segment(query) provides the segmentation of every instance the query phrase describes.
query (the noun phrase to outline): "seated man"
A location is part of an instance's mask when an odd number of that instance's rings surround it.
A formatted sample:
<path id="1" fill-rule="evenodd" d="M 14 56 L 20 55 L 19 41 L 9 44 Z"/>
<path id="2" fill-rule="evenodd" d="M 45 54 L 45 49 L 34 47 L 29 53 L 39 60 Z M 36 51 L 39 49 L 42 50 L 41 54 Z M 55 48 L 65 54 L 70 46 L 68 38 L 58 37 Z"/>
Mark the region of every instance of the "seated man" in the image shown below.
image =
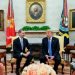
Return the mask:
<path id="1" fill-rule="evenodd" d="M 25 64 L 24 65 L 21 70 L 22 71 L 24 67 L 29 65 L 31 60 L 32 60 L 32 56 L 30 52 L 30 48 L 29 45 L 28 40 L 24 38 L 25 34 L 25 32 L 21 30 L 18 31 L 19 37 L 18 38 L 14 40 L 13 45 L 13 57 L 17 59 L 16 64 L 16 75 L 20 75 L 19 72 L 20 64 L 22 57 L 25 57 L 27 59 Z M 26 51 L 26 47 L 28 50 L 29 51 Z"/>
<path id="2" fill-rule="evenodd" d="M 59 44 L 59 40 L 56 38 L 52 36 L 52 32 L 49 30 L 46 32 L 47 36 L 48 37 L 43 38 L 42 41 L 42 54 L 40 58 L 40 62 L 42 63 L 46 63 L 46 60 L 47 62 L 50 58 L 51 59 L 55 61 L 54 68 L 54 69 L 56 72 L 57 74 L 58 67 L 59 63 L 60 65 L 61 59 L 59 52 L 60 48 Z"/>

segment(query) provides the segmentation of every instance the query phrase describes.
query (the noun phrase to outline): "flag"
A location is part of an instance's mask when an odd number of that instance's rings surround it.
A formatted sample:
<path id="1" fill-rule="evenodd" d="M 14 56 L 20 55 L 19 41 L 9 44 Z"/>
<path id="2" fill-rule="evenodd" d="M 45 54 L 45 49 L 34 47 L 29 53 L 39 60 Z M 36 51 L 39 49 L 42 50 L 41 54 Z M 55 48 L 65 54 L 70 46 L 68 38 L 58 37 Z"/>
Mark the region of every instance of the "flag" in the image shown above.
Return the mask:
<path id="1" fill-rule="evenodd" d="M 68 43 L 69 45 L 69 34 L 68 21 L 68 13 L 67 4 L 67 0 L 63 0 L 63 10 L 61 16 L 61 20 L 59 29 L 59 33 L 60 37 L 62 34 L 64 37 L 64 48 Z"/>
<path id="2" fill-rule="evenodd" d="M 14 17 L 13 4 L 12 0 L 9 0 L 8 7 L 7 20 L 7 21 L 6 25 L 7 23 L 6 28 L 6 47 L 11 47 L 11 37 L 16 35 L 15 28 Z"/>

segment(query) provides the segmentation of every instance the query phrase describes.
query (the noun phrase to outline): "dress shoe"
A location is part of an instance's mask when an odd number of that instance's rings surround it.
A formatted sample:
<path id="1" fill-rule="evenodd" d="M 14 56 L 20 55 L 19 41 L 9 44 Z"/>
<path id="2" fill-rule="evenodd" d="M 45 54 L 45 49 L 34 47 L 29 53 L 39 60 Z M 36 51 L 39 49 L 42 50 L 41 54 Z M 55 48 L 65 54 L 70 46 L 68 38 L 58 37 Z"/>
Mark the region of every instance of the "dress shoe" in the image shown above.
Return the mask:
<path id="1" fill-rule="evenodd" d="M 16 75 L 20 75 L 20 72 L 18 71 L 16 71 Z"/>
<path id="2" fill-rule="evenodd" d="M 17 71 L 16 75 L 20 75 L 19 71 L 18 73 Z"/>

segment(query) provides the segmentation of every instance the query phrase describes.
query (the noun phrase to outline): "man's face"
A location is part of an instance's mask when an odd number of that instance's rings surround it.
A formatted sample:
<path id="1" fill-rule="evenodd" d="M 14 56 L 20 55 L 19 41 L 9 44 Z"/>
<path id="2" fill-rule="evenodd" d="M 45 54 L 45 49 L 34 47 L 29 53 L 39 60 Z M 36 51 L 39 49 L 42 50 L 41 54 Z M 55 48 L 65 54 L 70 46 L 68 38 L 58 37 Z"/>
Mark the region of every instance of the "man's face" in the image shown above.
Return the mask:
<path id="1" fill-rule="evenodd" d="M 23 31 L 22 30 L 19 34 L 19 35 L 22 39 L 25 35 L 25 32 Z"/>
<path id="2" fill-rule="evenodd" d="M 48 38 L 50 38 L 52 36 L 52 32 L 51 31 L 47 31 L 46 33 Z"/>

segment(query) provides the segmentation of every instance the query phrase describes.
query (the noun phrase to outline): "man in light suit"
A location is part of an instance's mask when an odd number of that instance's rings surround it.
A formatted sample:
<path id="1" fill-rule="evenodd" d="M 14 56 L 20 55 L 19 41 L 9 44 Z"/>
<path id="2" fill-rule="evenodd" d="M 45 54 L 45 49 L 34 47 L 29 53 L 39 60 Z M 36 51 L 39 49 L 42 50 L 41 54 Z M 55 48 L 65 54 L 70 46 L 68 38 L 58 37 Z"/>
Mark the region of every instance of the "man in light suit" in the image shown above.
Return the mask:
<path id="1" fill-rule="evenodd" d="M 24 38 L 25 34 L 26 33 L 22 30 L 20 30 L 18 31 L 19 37 L 18 38 L 14 40 L 13 45 L 13 57 L 17 59 L 16 64 L 16 75 L 20 75 L 19 71 L 20 67 L 20 63 L 23 56 L 24 57 L 27 59 L 25 64 L 24 65 L 21 70 L 23 70 L 24 67 L 29 65 L 31 60 L 32 60 L 32 56 L 30 52 L 30 48 L 29 45 L 28 40 Z M 28 50 L 26 50 L 27 47 Z"/>
<path id="2" fill-rule="evenodd" d="M 42 63 L 46 63 L 46 60 L 47 62 L 50 58 L 51 59 L 55 61 L 54 68 L 54 69 L 56 72 L 57 74 L 58 67 L 59 63 L 60 65 L 61 59 L 59 52 L 60 49 L 59 40 L 51 35 L 53 34 L 52 31 L 48 30 L 47 29 L 46 35 L 47 33 L 47 37 L 43 38 L 42 41 L 42 54 L 40 58 L 40 62 Z"/>

